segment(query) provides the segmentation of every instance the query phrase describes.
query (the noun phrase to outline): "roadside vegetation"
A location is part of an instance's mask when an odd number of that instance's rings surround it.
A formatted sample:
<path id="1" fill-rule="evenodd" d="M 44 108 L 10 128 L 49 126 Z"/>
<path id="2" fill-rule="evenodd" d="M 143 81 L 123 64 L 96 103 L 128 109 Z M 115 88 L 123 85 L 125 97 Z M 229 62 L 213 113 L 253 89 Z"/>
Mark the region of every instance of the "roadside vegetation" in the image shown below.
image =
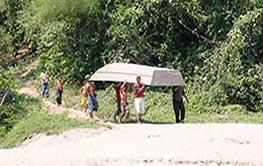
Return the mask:
<path id="1" fill-rule="evenodd" d="M 10 91 L 7 96 L 4 103 L 0 108 L 0 148 L 9 148 L 13 147 L 18 146 L 24 141 L 31 138 L 35 135 L 42 133 L 47 135 L 54 134 L 58 134 L 63 132 L 63 131 L 75 128 L 93 128 L 93 129 L 104 126 L 93 122 L 91 122 L 84 120 L 68 118 L 68 111 L 61 114 L 54 114 L 50 113 L 48 106 L 45 105 L 43 100 L 40 96 L 38 97 L 34 97 L 27 94 L 20 94 L 13 89 L 13 91 Z M 23 68 L 24 65 L 28 66 L 32 65 L 32 61 L 28 60 L 16 66 L 12 71 L 13 78 L 17 78 L 15 84 L 18 90 L 26 85 L 30 88 L 39 88 L 37 78 L 38 80 L 39 69 L 38 71 L 37 66 L 33 66 L 28 68 Z"/>
<path id="2" fill-rule="evenodd" d="M 52 83 L 57 76 L 62 75 L 67 84 L 64 96 L 64 107 L 79 109 L 79 88 L 86 74 L 91 74 L 104 65 L 113 62 L 133 63 L 178 69 L 182 72 L 186 83 L 186 90 L 190 100 L 187 106 L 187 123 L 201 122 L 238 123 L 262 123 L 263 109 L 263 0 L 226 0 L 222 1 L 198 0 L 111 0 L 104 1 L 94 0 L 1 0 L 0 5 L 0 140 L 11 140 L 16 137 L 19 143 L 33 132 L 53 132 L 52 128 L 56 128 L 55 133 L 71 127 L 94 125 L 87 122 L 66 119 L 65 115 L 50 115 L 43 113 L 42 102 L 40 98 L 34 99 L 18 94 L 17 90 L 26 85 L 33 86 L 39 88 L 38 78 L 42 68 L 46 68 Z M 146 95 L 147 113 L 144 120 L 154 123 L 169 123 L 174 122 L 170 88 L 152 88 L 148 87 Z M 111 84 L 100 83 L 98 92 L 100 104 L 99 117 L 104 120 L 111 120 L 116 107 L 114 90 Z M 34 119 L 50 121 L 47 125 L 37 129 L 25 126 L 28 121 L 36 124 Z M 29 71 L 28 65 L 37 60 L 36 67 Z M 1 143 L 1 147 L 13 146 L 15 141 L 8 143 Z M 132 99 L 130 95 L 130 108 L 133 113 Z M 60 126 L 60 123 L 65 120 L 69 123 Z M 24 132 L 15 136 L 19 129 Z M 25 72 L 29 73 L 25 76 L 21 76 Z M 50 102 L 54 99 L 51 94 Z M 26 131 L 20 128 L 31 130 Z"/>
<path id="3" fill-rule="evenodd" d="M 231 105 L 223 107 L 218 106 L 206 108 L 204 107 L 200 109 L 195 105 L 199 105 L 195 101 L 197 96 L 193 96 L 189 93 L 190 101 L 186 105 L 186 119 L 185 123 L 263 123 L 263 115 L 261 112 L 255 113 L 246 111 L 246 108 L 239 105 Z M 144 118 L 145 123 L 162 124 L 166 123 L 171 124 L 175 123 L 175 119 L 173 110 L 172 105 L 172 93 L 170 89 L 166 89 L 162 90 L 149 88 L 150 89 L 146 89 L 146 95 L 145 99 L 146 109 L 146 115 Z M 99 110 L 97 114 L 102 120 L 113 122 L 113 116 L 117 108 L 116 103 L 116 98 L 114 86 L 110 86 L 104 89 L 98 91 Z M 72 108 L 80 111 L 80 100 L 79 89 L 70 87 L 66 87 L 63 99 L 64 107 Z M 132 95 L 130 91 L 129 100 L 129 108 L 131 115 L 129 121 L 126 123 L 136 123 L 135 116 L 135 110 Z M 51 96 L 51 101 L 55 101 Z M 203 103 L 199 103 L 200 105 Z"/>
<path id="4" fill-rule="evenodd" d="M 37 134 L 43 133 L 48 135 L 53 134 L 57 134 L 61 133 L 66 130 L 74 128 L 97 128 L 103 126 L 93 122 L 89 122 L 84 120 L 80 120 L 68 118 L 67 113 L 59 114 L 52 114 L 48 112 L 42 102 L 42 99 L 38 98 L 33 98 L 29 96 L 23 95 L 24 96 L 18 95 L 20 103 L 12 107 L 5 107 L 5 111 L 1 109 L 0 113 L 0 117 L 5 120 L 1 120 L 0 141 L 0 148 L 8 148 L 13 147 L 18 145 L 27 139 L 28 139 Z"/>

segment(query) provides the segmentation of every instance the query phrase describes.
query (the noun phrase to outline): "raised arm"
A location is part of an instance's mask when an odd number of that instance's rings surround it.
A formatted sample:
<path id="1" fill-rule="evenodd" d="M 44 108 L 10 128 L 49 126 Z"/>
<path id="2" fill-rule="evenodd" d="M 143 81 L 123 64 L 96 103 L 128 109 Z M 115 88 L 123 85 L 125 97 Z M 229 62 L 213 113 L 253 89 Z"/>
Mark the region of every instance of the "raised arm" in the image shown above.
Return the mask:
<path id="1" fill-rule="evenodd" d="M 127 82 L 124 82 L 121 86 L 120 88 L 122 89 L 126 86 Z"/>
<path id="2" fill-rule="evenodd" d="M 144 85 L 145 84 L 141 83 L 143 85 L 139 90 L 139 92 L 143 91 L 145 87 Z"/>

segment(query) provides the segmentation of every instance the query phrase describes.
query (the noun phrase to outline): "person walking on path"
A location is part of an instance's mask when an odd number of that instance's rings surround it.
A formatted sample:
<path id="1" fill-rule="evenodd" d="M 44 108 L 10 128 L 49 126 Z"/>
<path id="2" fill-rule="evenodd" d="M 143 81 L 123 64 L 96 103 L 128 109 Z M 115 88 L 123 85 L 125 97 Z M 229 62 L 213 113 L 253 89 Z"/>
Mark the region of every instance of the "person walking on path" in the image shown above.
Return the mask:
<path id="1" fill-rule="evenodd" d="M 184 123 L 185 115 L 185 109 L 183 99 L 183 95 L 188 103 L 188 101 L 189 101 L 186 95 L 185 94 L 183 86 L 177 86 L 173 87 L 173 107 L 175 115 L 176 123 Z"/>
<path id="2" fill-rule="evenodd" d="M 141 123 L 142 121 L 142 116 L 144 115 L 145 111 L 144 95 L 144 91 L 145 87 L 143 83 L 141 82 L 141 78 L 142 77 L 138 76 L 136 78 L 136 83 L 134 84 L 133 91 L 134 100 L 136 112 L 136 117 L 137 123 Z"/>
<path id="3" fill-rule="evenodd" d="M 42 97 L 44 97 L 48 98 L 49 97 L 49 93 L 48 80 L 48 75 L 47 77 L 46 69 L 43 69 L 43 70 L 40 75 L 41 80 L 42 84 L 42 89 L 41 93 Z"/>
<path id="4" fill-rule="evenodd" d="M 120 89 L 121 105 L 121 114 L 119 122 L 121 122 L 124 117 L 125 122 L 126 121 L 127 121 L 129 117 L 128 101 L 128 91 L 129 87 L 127 82 L 124 82 L 121 87 Z"/>
<path id="5" fill-rule="evenodd" d="M 117 122 L 118 122 L 117 117 L 120 118 L 119 116 L 121 113 L 121 100 L 120 91 L 122 84 L 121 82 L 118 82 L 115 87 L 116 96 L 117 104 L 117 109 L 114 115 L 114 121 Z"/>
<path id="6" fill-rule="evenodd" d="M 88 92 L 88 88 L 86 87 L 86 83 L 88 82 L 85 81 L 83 86 L 82 86 L 80 90 L 81 96 L 81 112 L 86 112 L 88 108 L 88 94 L 89 96 Z"/>
<path id="7" fill-rule="evenodd" d="M 88 79 L 88 81 L 85 86 L 88 90 L 88 104 L 89 118 L 92 120 L 99 120 L 97 116 L 95 115 L 95 112 L 99 111 L 98 110 L 98 103 L 97 99 L 96 88 L 95 83 L 89 80 L 89 76 L 86 76 L 86 79 Z"/>
<path id="8" fill-rule="evenodd" d="M 62 103 L 62 98 L 63 90 L 63 86 L 62 77 L 61 76 L 59 77 L 58 78 L 56 82 L 56 102 L 58 107 L 60 107 Z"/>

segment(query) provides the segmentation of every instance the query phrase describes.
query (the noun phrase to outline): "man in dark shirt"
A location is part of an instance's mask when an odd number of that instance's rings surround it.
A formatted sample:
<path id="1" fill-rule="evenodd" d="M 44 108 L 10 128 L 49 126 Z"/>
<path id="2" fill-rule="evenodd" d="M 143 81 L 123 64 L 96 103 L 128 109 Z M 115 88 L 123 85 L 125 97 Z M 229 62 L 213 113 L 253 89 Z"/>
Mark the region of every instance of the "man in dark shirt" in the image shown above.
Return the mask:
<path id="1" fill-rule="evenodd" d="M 176 121 L 176 123 L 184 123 L 185 113 L 185 109 L 183 101 L 183 95 L 187 101 L 188 103 L 188 99 L 186 95 L 185 94 L 184 90 L 182 86 L 176 86 L 174 87 L 173 88 L 173 105 Z M 181 113 L 180 111 L 181 109 Z"/>

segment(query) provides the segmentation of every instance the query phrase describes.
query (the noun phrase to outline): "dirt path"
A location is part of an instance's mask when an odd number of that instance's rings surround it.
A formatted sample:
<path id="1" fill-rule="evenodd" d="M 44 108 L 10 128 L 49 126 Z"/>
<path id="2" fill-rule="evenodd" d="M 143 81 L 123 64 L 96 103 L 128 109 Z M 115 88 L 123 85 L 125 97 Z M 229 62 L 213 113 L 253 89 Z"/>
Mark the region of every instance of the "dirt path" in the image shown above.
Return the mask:
<path id="1" fill-rule="evenodd" d="M 58 114 L 67 112 L 69 117 L 71 118 L 84 119 L 88 119 L 87 113 L 86 115 L 85 113 L 78 111 L 80 110 L 76 110 L 62 107 L 58 108 L 57 105 L 51 102 L 46 99 L 43 99 L 43 106 L 45 106 L 46 110 L 49 112 Z M 35 88 L 31 85 L 26 84 L 26 85 L 19 90 L 19 93 L 24 94 L 30 95 L 30 96 L 34 97 L 38 97 L 40 96 L 40 92 Z"/>
<path id="2" fill-rule="evenodd" d="M 68 131 L 61 135 L 55 135 L 49 136 L 39 135 L 26 142 L 21 146 L 13 149 L 6 149 L 0 150 L 0 166 L 134 166 L 159 166 L 170 165 L 189 166 L 196 165 L 200 166 L 213 165 L 230 166 L 234 165 L 241 166 L 263 165 L 263 125 L 243 124 L 180 124 L 164 125 L 142 124 L 124 124 L 115 126 L 112 130 L 107 130 L 103 128 L 97 130 L 85 129 L 76 129 Z M 39 92 L 33 86 L 27 85 L 20 90 L 20 93 L 24 93 L 35 97 L 39 97 Z M 62 110 L 68 112 L 70 117 L 84 119 L 88 117 L 85 114 L 79 111 L 62 107 Z M 45 105 L 51 113 L 58 113 L 56 105 L 47 100 L 43 100 Z"/>
<path id="3" fill-rule="evenodd" d="M 8 150 L 0 150 L 0 166 L 19 166 L 107 166 L 130 166 L 134 165 L 139 166 L 145 165 L 149 166 L 178 165 L 236 165 L 240 166 L 255 165 L 263 165 L 263 135 L 261 131 L 263 131 L 263 125 L 241 124 L 195 124 L 167 125 L 137 124 L 129 124 L 125 125 L 119 125 L 111 130 L 104 130 L 92 131 L 88 129 L 76 129 L 65 133 L 59 136 L 44 136 L 36 138 L 29 144 L 16 148 Z"/>
<path id="4" fill-rule="evenodd" d="M 26 94 L 33 97 L 39 97 L 39 91 L 38 93 L 37 89 L 34 88 L 30 85 L 26 85 L 20 89 L 19 92 L 19 93 L 24 94 Z"/>

